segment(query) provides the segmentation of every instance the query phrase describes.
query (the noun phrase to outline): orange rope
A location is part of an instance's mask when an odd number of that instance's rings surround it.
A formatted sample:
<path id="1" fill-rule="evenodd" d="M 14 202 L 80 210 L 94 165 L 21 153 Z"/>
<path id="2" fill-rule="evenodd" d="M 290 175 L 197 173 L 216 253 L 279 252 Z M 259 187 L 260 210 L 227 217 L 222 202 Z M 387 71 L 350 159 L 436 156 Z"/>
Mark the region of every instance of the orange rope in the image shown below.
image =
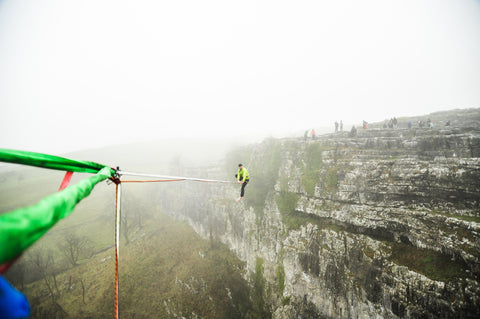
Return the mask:
<path id="1" fill-rule="evenodd" d="M 127 182 L 134 183 L 138 183 L 155 182 L 168 182 L 179 181 L 183 181 L 186 179 L 168 179 L 166 180 L 123 180 L 120 182 L 125 183 L 129 183 Z"/>

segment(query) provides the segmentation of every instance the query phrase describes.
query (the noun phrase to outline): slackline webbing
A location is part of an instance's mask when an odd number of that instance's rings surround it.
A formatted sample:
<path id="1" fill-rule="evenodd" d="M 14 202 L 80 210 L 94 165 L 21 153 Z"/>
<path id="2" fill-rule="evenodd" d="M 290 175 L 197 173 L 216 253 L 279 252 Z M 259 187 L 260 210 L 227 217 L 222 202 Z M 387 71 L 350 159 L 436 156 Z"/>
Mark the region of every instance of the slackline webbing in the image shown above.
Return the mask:
<path id="1" fill-rule="evenodd" d="M 212 179 L 208 179 L 189 177 L 172 176 L 166 175 L 149 174 L 145 173 L 140 173 L 132 172 L 117 170 L 117 174 L 121 176 L 133 176 L 146 177 L 155 178 L 168 179 L 166 180 L 158 180 L 161 181 L 195 181 L 199 182 L 216 183 L 234 183 L 231 181 L 218 180 Z M 124 182 L 126 181 L 121 181 Z"/>

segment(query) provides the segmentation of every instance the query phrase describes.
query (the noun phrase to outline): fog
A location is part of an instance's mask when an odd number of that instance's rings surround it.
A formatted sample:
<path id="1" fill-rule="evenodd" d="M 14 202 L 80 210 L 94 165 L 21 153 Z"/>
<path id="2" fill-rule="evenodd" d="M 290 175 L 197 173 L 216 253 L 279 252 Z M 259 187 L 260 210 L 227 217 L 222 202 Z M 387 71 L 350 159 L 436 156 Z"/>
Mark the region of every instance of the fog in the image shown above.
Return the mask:
<path id="1" fill-rule="evenodd" d="M 2 0 L 0 4 L 0 147 L 59 154 L 98 147 L 173 138 L 232 138 L 236 141 L 260 140 L 266 137 L 300 135 L 307 129 L 329 127 L 337 120 L 343 120 L 346 128 L 363 120 L 371 122 L 393 117 L 423 114 L 441 110 L 480 107 L 480 0 L 348 1 L 116 1 Z"/>

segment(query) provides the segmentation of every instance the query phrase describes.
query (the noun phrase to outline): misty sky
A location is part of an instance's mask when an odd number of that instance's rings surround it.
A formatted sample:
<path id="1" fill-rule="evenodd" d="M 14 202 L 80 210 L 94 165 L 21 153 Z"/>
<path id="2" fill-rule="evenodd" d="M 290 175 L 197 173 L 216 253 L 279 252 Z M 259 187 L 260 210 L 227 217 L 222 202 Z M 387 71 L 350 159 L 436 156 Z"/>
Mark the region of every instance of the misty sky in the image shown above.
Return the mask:
<path id="1" fill-rule="evenodd" d="M 262 137 L 286 135 L 314 127 L 333 126 L 333 121 L 342 119 L 347 125 L 360 123 L 363 119 L 373 122 L 396 116 L 416 115 L 456 108 L 480 107 L 480 0 L 424 0 L 264 1 L 260 0 L 246 1 L 210 0 L 140 1 L 0 0 L 0 147 L 51 153 L 58 153 L 113 144 L 172 137 L 239 137 L 256 134 Z"/>

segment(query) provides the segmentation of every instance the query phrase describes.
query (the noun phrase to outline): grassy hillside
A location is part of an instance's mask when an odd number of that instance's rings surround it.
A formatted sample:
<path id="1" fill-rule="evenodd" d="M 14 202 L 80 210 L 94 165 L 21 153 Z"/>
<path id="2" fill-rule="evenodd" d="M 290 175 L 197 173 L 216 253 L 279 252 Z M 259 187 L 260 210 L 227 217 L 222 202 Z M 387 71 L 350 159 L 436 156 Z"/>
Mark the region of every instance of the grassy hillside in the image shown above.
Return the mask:
<path id="1" fill-rule="evenodd" d="M 255 318 L 255 312 L 249 297 L 249 287 L 242 277 L 243 265 L 225 246 L 200 239 L 188 225 L 173 220 L 162 214 L 158 214 L 141 230 L 136 232 L 130 244 L 121 246 L 119 274 L 119 311 L 121 316 L 127 318 L 174 318 L 179 315 L 188 318 Z M 68 269 L 56 275 L 56 288 L 52 288 L 55 296 L 51 296 L 48 285 L 54 286 L 52 275 L 25 286 L 24 291 L 32 304 L 33 318 L 51 318 L 55 317 L 82 318 L 112 318 L 114 306 L 114 254 L 112 248 L 87 260 L 83 260 L 78 266 Z M 33 258 L 26 255 L 24 259 Z"/>

